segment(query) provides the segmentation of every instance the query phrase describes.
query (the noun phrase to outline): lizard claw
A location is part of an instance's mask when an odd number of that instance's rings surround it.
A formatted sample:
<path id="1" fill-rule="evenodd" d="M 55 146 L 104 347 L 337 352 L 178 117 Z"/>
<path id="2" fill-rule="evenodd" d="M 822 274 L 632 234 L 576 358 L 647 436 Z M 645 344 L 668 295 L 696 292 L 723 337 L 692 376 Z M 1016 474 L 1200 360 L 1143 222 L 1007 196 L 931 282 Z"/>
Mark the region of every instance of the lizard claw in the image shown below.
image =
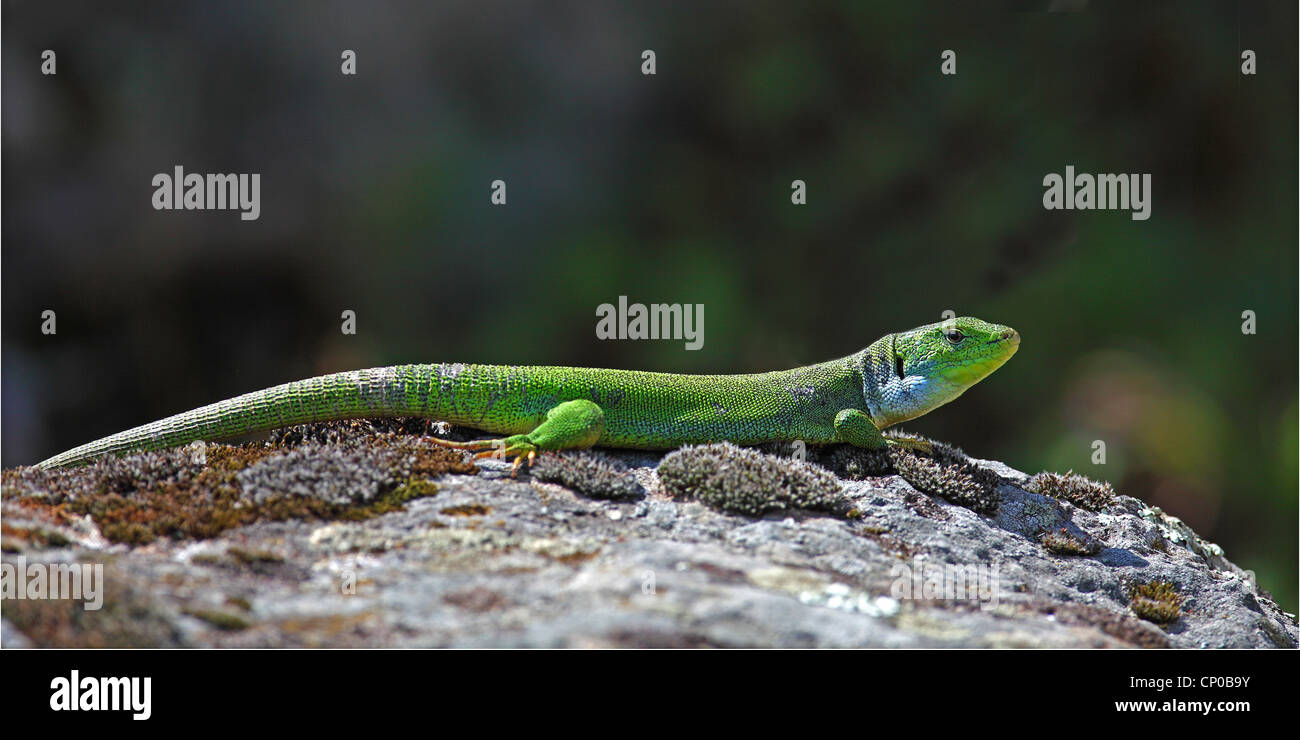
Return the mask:
<path id="1" fill-rule="evenodd" d="M 521 453 L 515 457 L 511 472 L 511 478 L 516 478 L 519 468 L 526 458 L 528 462 L 529 469 L 531 470 L 537 455 L 536 450 L 530 450 L 525 454 Z"/>
<path id="2" fill-rule="evenodd" d="M 511 471 L 511 478 L 516 478 L 519 470 L 526 458 L 530 471 L 537 456 L 536 449 L 526 451 L 519 450 L 514 460 Z M 517 450 L 511 449 L 508 454 L 512 454 Z"/>

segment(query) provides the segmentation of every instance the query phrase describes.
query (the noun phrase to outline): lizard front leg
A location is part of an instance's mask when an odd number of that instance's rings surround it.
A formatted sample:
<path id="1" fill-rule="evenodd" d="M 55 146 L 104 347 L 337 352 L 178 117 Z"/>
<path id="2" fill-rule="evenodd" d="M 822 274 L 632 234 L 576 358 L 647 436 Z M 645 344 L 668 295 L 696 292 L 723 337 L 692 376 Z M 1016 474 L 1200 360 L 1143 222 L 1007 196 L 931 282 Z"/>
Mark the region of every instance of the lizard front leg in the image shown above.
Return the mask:
<path id="1" fill-rule="evenodd" d="M 569 449 L 585 449 L 594 446 L 604 432 L 605 418 L 602 409 L 591 400 L 577 399 L 558 404 L 547 412 L 547 419 L 530 432 L 498 439 L 457 442 L 435 439 L 436 444 L 454 448 L 478 451 L 474 459 L 497 456 L 514 457 L 513 476 L 525 458 L 532 463 L 538 451 L 555 451 Z"/>
<path id="2" fill-rule="evenodd" d="M 833 420 L 838 441 L 867 449 L 883 449 L 893 446 L 916 450 L 929 454 L 932 450 L 928 443 L 918 440 L 898 440 L 885 438 L 868 415 L 860 409 L 848 408 L 840 411 Z"/>

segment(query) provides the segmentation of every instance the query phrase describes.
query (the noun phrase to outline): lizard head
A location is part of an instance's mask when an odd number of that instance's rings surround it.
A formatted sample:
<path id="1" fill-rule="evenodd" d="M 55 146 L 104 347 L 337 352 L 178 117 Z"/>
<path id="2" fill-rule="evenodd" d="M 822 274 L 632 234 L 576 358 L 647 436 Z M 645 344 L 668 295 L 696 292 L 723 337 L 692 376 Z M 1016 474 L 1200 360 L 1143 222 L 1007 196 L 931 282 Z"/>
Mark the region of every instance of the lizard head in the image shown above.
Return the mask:
<path id="1" fill-rule="evenodd" d="M 881 421 L 888 425 L 917 417 L 953 400 L 1001 366 L 1014 355 L 1021 339 L 1015 329 L 969 317 L 960 317 L 920 327 L 893 335 L 892 352 L 893 373 L 881 391 Z"/>

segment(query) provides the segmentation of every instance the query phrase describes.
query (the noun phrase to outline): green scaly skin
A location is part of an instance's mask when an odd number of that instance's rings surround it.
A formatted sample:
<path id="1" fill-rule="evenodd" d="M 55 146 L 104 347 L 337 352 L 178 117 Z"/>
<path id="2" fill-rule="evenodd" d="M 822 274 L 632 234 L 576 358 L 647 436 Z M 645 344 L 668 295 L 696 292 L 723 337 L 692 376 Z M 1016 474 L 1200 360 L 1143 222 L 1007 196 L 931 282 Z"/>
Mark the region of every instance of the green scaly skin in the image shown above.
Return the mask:
<path id="1" fill-rule="evenodd" d="M 1019 335 L 1009 327 L 963 317 L 885 336 L 849 357 L 789 370 L 747 375 L 688 375 L 639 371 L 559 367 L 456 364 L 403 365 L 324 375 L 257 391 L 163 419 L 74 448 L 37 464 L 46 469 L 85 463 L 105 455 L 175 447 L 199 440 L 219 440 L 307 422 L 420 415 L 507 436 L 503 439 L 439 444 L 515 458 L 515 466 L 539 452 L 596 446 L 656 450 L 724 440 L 744 445 L 768 442 L 845 443 L 874 450 L 896 442 L 884 438 L 879 430 L 924 414 L 952 400 L 1006 362 L 1019 348 Z"/>

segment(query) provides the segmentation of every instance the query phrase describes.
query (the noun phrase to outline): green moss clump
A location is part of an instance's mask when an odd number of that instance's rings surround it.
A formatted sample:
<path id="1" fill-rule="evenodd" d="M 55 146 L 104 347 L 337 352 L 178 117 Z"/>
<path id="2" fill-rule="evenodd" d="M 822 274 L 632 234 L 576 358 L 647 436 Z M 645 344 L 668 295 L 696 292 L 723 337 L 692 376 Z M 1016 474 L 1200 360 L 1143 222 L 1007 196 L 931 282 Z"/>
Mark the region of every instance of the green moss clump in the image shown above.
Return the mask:
<path id="1" fill-rule="evenodd" d="M 714 509 L 754 516 L 791 509 L 826 511 L 843 515 L 850 509 L 841 497 L 841 488 L 837 479 L 823 469 L 800 461 L 777 458 L 727 443 L 684 447 L 666 456 L 658 467 L 658 474 L 667 491 L 676 498 L 697 499 Z"/>
<path id="2" fill-rule="evenodd" d="M 547 453 L 538 457 L 531 466 L 530 473 L 539 480 L 556 483 L 591 498 L 610 500 L 637 498 L 643 496 L 644 492 L 624 463 L 618 459 L 596 452 L 584 451 L 580 452 Z"/>
<path id="3" fill-rule="evenodd" d="M 8 522 L 0 524 L 0 551 L 9 552 L 21 552 L 24 545 L 34 548 L 59 548 L 71 544 L 70 540 L 64 535 L 56 530 L 42 526 L 20 527 L 11 526 Z"/>
<path id="4" fill-rule="evenodd" d="M 403 510 L 405 503 L 415 499 L 429 497 L 435 495 L 439 489 L 435 483 L 426 479 L 412 477 L 407 478 L 406 482 L 394 489 L 380 494 L 376 499 L 366 506 L 354 508 L 352 512 L 362 519 L 381 514 Z"/>
<path id="5" fill-rule="evenodd" d="M 1130 606 L 1139 617 L 1158 624 L 1165 624 L 1175 621 L 1181 616 L 1183 599 L 1176 591 L 1174 584 L 1166 581 L 1154 581 L 1149 583 L 1132 585 L 1129 589 Z"/>
<path id="6" fill-rule="evenodd" d="M 440 509 L 440 513 L 447 516 L 485 516 L 491 513 L 491 507 L 481 504 L 464 504 Z"/>
<path id="7" fill-rule="evenodd" d="M 393 498 L 399 501 L 407 501 L 419 498 L 427 497 L 437 494 L 438 486 L 430 480 L 412 477 L 407 479 L 406 483 L 393 491 Z"/>
<path id="8" fill-rule="evenodd" d="M 249 622 L 240 616 L 217 610 L 199 609 L 184 609 L 183 613 L 201 620 L 222 631 L 241 631 L 251 626 Z"/>
<path id="9" fill-rule="evenodd" d="M 1032 492 L 1065 500 L 1079 507 L 1093 511 L 1103 511 L 1113 503 L 1116 493 L 1109 483 L 1095 481 L 1071 471 L 1063 474 L 1044 471 L 1032 476 L 1024 485 L 1025 490 Z"/>

